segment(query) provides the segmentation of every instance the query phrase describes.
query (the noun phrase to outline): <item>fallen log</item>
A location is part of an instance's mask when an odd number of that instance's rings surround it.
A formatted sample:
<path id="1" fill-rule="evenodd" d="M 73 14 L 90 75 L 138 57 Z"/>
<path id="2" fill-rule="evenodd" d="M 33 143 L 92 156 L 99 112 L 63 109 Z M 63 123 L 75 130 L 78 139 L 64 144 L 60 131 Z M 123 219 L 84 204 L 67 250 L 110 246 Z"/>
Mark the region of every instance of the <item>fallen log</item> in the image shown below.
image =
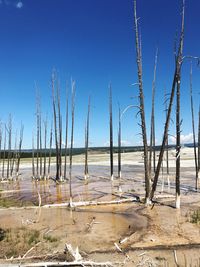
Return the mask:
<path id="1" fill-rule="evenodd" d="M 121 263 L 115 263 L 115 265 L 112 264 L 114 263 L 108 262 L 102 262 L 84 261 L 75 261 L 71 262 L 44 262 L 34 263 L 10 264 L 0 264 L 0 267 L 49 267 L 54 266 L 52 267 L 69 266 L 77 266 L 75 267 L 82 266 L 86 267 L 93 266 L 99 266 L 101 267 L 105 266 L 110 267 L 116 266 Z"/>

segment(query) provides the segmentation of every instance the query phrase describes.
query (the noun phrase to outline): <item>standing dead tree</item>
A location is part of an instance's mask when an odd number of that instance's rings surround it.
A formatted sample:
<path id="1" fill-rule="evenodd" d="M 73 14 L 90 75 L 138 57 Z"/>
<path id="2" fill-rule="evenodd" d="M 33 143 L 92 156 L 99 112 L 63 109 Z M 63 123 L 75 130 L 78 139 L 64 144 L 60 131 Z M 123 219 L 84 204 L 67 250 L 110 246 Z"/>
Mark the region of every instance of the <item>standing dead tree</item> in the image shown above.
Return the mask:
<path id="1" fill-rule="evenodd" d="M 74 133 L 74 120 L 75 104 L 75 81 L 72 81 L 72 91 L 71 108 L 71 136 L 70 153 L 70 157 L 69 174 L 69 183 L 70 199 L 69 204 L 71 208 L 73 206 L 72 199 L 72 171 L 73 155 L 73 149 Z"/>
<path id="2" fill-rule="evenodd" d="M 2 129 L 2 125 L 0 121 L 0 170 L 1 172 L 2 164 L 2 133 L 3 135 Z"/>
<path id="3" fill-rule="evenodd" d="M 154 73 L 152 87 L 152 103 L 151 120 L 151 124 L 150 141 L 149 158 L 149 174 L 151 178 L 152 160 L 152 152 L 153 154 L 153 169 L 155 173 L 156 164 L 155 159 L 156 161 L 155 148 L 155 116 L 154 112 L 155 102 L 155 92 L 156 74 L 157 65 L 158 53 L 158 49 L 156 49 L 155 59 L 154 68 Z M 152 150 L 153 147 L 153 152 Z"/>
<path id="4" fill-rule="evenodd" d="M 17 153 L 16 154 L 16 175 L 17 179 L 19 175 L 20 162 L 21 158 L 22 145 L 23 139 L 24 126 L 22 124 L 21 126 L 19 140 L 19 144 Z"/>
<path id="5" fill-rule="evenodd" d="M 192 83 L 192 64 L 191 62 L 190 77 L 190 99 L 191 107 L 192 123 L 193 139 L 194 156 L 195 164 L 195 173 L 196 181 L 195 179 L 196 183 L 195 186 L 197 190 L 198 184 L 198 167 L 197 154 L 196 141 L 195 132 L 194 115 L 194 109 L 193 100 Z"/>
<path id="6" fill-rule="evenodd" d="M 88 165 L 88 155 L 89 139 L 89 133 L 90 117 L 90 98 L 89 96 L 88 104 L 88 108 L 87 117 L 85 129 L 85 169 L 84 174 L 85 180 L 87 180 L 89 176 Z"/>
<path id="7" fill-rule="evenodd" d="M 136 4 L 136 0 L 134 0 L 134 12 L 135 32 L 135 40 L 136 50 L 137 64 L 138 74 L 139 94 L 139 102 L 140 100 L 139 110 L 141 121 L 142 135 L 144 154 L 144 159 L 145 179 L 145 200 L 146 204 L 150 204 L 150 180 L 148 162 L 148 152 L 147 135 L 146 131 L 145 112 L 144 99 L 143 88 L 142 69 L 142 59 L 141 42 L 138 31 L 138 22 Z"/>
<path id="8" fill-rule="evenodd" d="M 55 72 L 53 72 L 52 75 L 52 99 L 53 109 L 54 125 L 54 135 L 55 139 L 56 153 L 56 180 L 59 180 L 60 170 L 59 152 L 59 141 L 57 121 L 57 114 L 56 105 L 55 88 L 55 80 L 56 82 Z"/>
<path id="9" fill-rule="evenodd" d="M 7 179 L 11 178 L 10 177 L 10 172 L 11 160 L 11 156 L 12 140 L 12 120 L 11 115 L 9 115 L 8 126 L 7 130 L 8 134 L 8 143 L 7 158 Z"/>
<path id="10" fill-rule="evenodd" d="M 64 164 L 64 178 L 66 181 L 67 177 L 67 157 L 68 141 L 68 94 L 66 91 L 66 120 L 65 124 L 66 122 L 65 135 L 65 149 Z"/>
<path id="11" fill-rule="evenodd" d="M 110 169 L 111 181 L 113 181 L 113 127 L 112 110 L 112 89 L 110 84 L 109 93 L 109 115 L 110 121 L 109 119 L 110 135 Z"/>
<path id="12" fill-rule="evenodd" d="M 199 106 L 198 119 L 198 174 L 200 170 L 200 108 Z"/>
<path id="13" fill-rule="evenodd" d="M 169 139 L 168 134 L 167 132 L 166 145 L 166 149 L 165 147 L 166 155 L 166 169 L 168 181 L 168 186 L 170 185 L 169 178 Z M 167 105 L 167 96 L 166 91 L 165 89 L 164 98 L 165 110 L 166 118 L 167 120 L 167 110 L 168 112 Z"/>
<path id="14" fill-rule="evenodd" d="M 34 131 L 32 134 L 32 179 L 35 179 L 35 152 L 34 137 Z"/>
<path id="15" fill-rule="evenodd" d="M 6 132 L 7 133 L 6 125 L 5 123 L 4 130 L 4 144 L 3 155 L 2 170 L 2 178 L 4 181 L 5 177 L 5 167 L 6 153 L 6 148 L 7 136 Z"/>
<path id="16" fill-rule="evenodd" d="M 169 104 L 167 112 L 167 116 L 165 124 L 163 138 L 161 147 L 159 157 L 152 187 L 150 198 L 153 199 L 156 189 L 159 175 L 162 162 L 163 156 L 165 149 L 168 132 L 169 125 L 171 114 L 174 97 L 176 89 L 176 85 L 180 86 L 180 80 L 181 76 L 180 75 L 183 56 L 182 58 L 183 53 L 184 35 L 184 19 L 185 1 L 183 0 L 182 17 L 181 35 L 180 36 L 178 52 L 176 56 L 175 70 L 173 79 L 171 92 L 170 97 Z M 179 185 L 180 181 L 179 176 L 180 172 L 178 171 L 176 175 L 176 200 L 177 206 L 178 208 L 178 203 L 180 200 L 180 189 Z M 176 151 L 178 158 L 177 157 L 178 161 L 180 158 L 180 154 L 179 153 L 180 147 L 178 148 L 179 139 L 177 145 L 177 151 Z M 178 130 L 178 123 L 177 125 L 177 132 Z M 176 167 L 178 168 L 178 164 Z M 179 125 L 180 127 L 180 122 Z"/>
<path id="17" fill-rule="evenodd" d="M 121 114 L 122 116 L 120 107 L 119 105 L 118 118 L 118 178 L 122 179 L 121 178 Z"/>
<path id="18" fill-rule="evenodd" d="M 57 104 L 58 120 L 58 134 L 59 132 L 58 139 L 58 154 L 59 170 L 59 178 L 62 182 L 62 120 L 60 104 L 60 85 L 58 80 L 57 85 Z"/>
<path id="19" fill-rule="evenodd" d="M 43 173 L 43 177 L 46 181 L 47 176 L 46 175 L 46 169 L 47 153 L 47 130 L 48 122 L 47 117 L 46 115 L 46 120 L 44 122 L 44 160 Z"/>
<path id="20" fill-rule="evenodd" d="M 53 122 L 51 122 L 50 136 L 49 141 L 49 153 L 48 168 L 48 180 L 50 177 L 51 163 L 52 149 L 53 134 Z"/>

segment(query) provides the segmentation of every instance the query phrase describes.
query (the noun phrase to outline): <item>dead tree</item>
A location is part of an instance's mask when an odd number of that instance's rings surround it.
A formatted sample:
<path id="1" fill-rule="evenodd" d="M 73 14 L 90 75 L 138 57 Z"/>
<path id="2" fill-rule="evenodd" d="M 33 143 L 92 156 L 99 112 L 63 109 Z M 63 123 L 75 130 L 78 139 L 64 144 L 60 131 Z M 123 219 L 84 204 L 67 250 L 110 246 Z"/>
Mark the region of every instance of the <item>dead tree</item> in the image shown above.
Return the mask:
<path id="1" fill-rule="evenodd" d="M 16 130 L 15 140 L 15 144 L 14 149 L 11 154 L 12 155 L 11 158 L 10 171 L 10 175 L 12 179 L 13 177 L 14 167 L 17 163 L 17 132 Z"/>
<path id="2" fill-rule="evenodd" d="M 110 169 L 111 181 L 113 181 L 113 128 L 112 113 L 112 89 L 110 84 L 109 93 L 110 93 L 109 98 L 109 112 L 110 118 L 109 122 L 110 130 Z"/>
<path id="3" fill-rule="evenodd" d="M 40 179 L 42 179 L 42 174 L 43 158 L 42 143 L 42 116 L 41 111 L 41 107 L 40 105 L 39 120 L 39 137 L 40 149 L 39 147 L 40 155 Z"/>
<path id="4" fill-rule="evenodd" d="M 166 169 L 168 180 L 168 187 L 169 185 L 169 141 L 168 134 L 167 132 L 166 147 L 165 149 L 166 153 Z M 167 95 L 165 90 L 164 97 L 165 108 L 166 120 L 167 118 Z"/>
<path id="5" fill-rule="evenodd" d="M 56 180 L 59 180 L 60 170 L 59 152 L 59 148 L 58 133 L 57 119 L 56 104 L 56 100 L 54 92 L 55 92 L 55 74 L 53 71 L 52 76 L 52 100 L 53 108 L 54 124 L 54 135 L 55 139 L 56 153 Z"/>
<path id="6" fill-rule="evenodd" d="M 32 178 L 35 179 L 35 154 L 34 139 L 34 131 L 32 134 Z"/>
<path id="7" fill-rule="evenodd" d="M 196 141 L 195 132 L 194 115 L 194 109 L 193 100 L 192 83 L 192 64 L 191 62 L 190 77 L 190 101 L 191 107 L 192 123 L 193 139 L 194 156 L 195 164 L 195 173 L 196 181 L 195 179 L 196 183 L 195 186 L 197 190 L 198 184 L 198 169 L 197 154 Z"/>
<path id="8" fill-rule="evenodd" d="M 156 163 L 155 160 L 156 160 L 155 149 L 155 114 L 154 110 L 155 104 L 155 91 L 156 75 L 157 63 L 158 53 L 158 49 L 156 49 L 155 59 L 154 68 L 154 73 L 152 87 L 152 103 L 151 120 L 151 124 L 150 141 L 149 158 L 149 174 L 151 178 L 152 164 L 152 151 L 153 153 L 153 169 L 155 174 Z M 153 147 L 153 152 L 152 150 Z"/>
<path id="9" fill-rule="evenodd" d="M 46 115 L 46 120 L 44 122 L 44 160 L 43 173 L 43 177 L 46 181 L 47 176 L 46 178 L 46 169 L 47 153 L 47 128 L 48 124 L 47 117 Z"/>
<path id="10" fill-rule="evenodd" d="M 58 144 L 59 148 L 58 149 L 58 154 L 59 170 L 59 179 L 62 180 L 62 119 L 60 107 L 60 89 L 59 80 L 57 83 L 57 103 L 58 119 L 58 132 L 59 134 L 58 141 L 59 139 Z"/>
<path id="11" fill-rule="evenodd" d="M 72 91 L 71 108 L 71 136 L 70 153 L 70 157 L 69 174 L 69 187 L 70 195 L 70 199 L 69 204 L 71 208 L 72 206 L 72 172 L 73 150 L 74 133 L 74 120 L 75 104 L 75 81 L 72 81 Z"/>
<path id="12" fill-rule="evenodd" d="M 0 121 L 0 172 L 1 170 L 1 169 L 2 165 L 1 167 L 2 161 L 2 125 Z"/>
<path id="13" fill-rule="evenodd" d="M 118 123 L 118 178 L 121 179 L 121 110 L 119 105 Z"/>
<path id="14" fill-rule="evenodd" d="M 21 124 L 20 134 L 19 141 L 19 145 L 16 157 L 16 175 L 18 178 L 19 174 L 19 171 L 21 156 L 22 145 L 23 139 L 24 126 L 22 125 Z"/>
<path id="15" fill-rule="evenodd" d="M 142 56 L 141 45 L 138 30 L 138 22 L 136 6 L 136 0 L 134 0 L 134 12 L 135 32 L 135 40 L 136 50 L 137 64 L 138 74 L 139 94 L 139 103 L 140 101 L 139 110 L 141 121 L 142 135 L 144 154 L 144 159 L 145 179 L 145 201 L 147 205 L 150 201 L 150 180 L 148 162 L 148 151 L 147 136 L 146 129 L 145 114 L 144 99 L 143 88 L 142 69 Z"/>
<path id="16" fill-rule="evenodd" d="M 5 167 L 6 153 L 6 145 L 7 139 L 6 141 L 7 137 L 7 133 L 6 135 L 7 129 L 6 130 L 6 125 L 5 123 L 4 132 L 4 146 L 3 155 L 2 170 L 2 179 L 6 178 L 4 176 L 5 171 Z"/>
<path id="17" fill-rule="evenodd" d="M 36 93 L 36 124 L 37 132 L 36 136 L 37 140 L 36 157 L 36 179 L 40 178 L 39 177 L 39 154 L 40 138 L 40 103 L 39 105 L 40 101 L 38 90 Z"/>
<path id="18" fill-rule="evenodd" d="M 173 102 L 176 89 L 176 85 L 180 82 L 180 75 L 182 63 L 183 48 L 184 38 L 184 16 L 185 4 L 184 0 L 183 0 L 182 19 L 181 33 L 180 37 L 179 44 L 178 52 L 176 56 L 175 68 L 170 97 L 169 105 L 167 111 L 167 116 L 165 124 L 163 138 L 161 147 L 159 157 L 152 187 L 150 198 L 153 199 L 156 189 L 159 175 L 162 162 L 163 156 L 165 150 L 166 142 L 168 134 L 168 130 L 170 121 L 171 114 Z M 176 181 L 177 189 L 177 200 L 181 198 L 178 197 L 179 190 L 178 188 L 179 183 L 178 174 L 177 175 Z"/>
<path id="19" fill-rule="evenodd" d="M 198 119 L 198 174 L 200 170 L 200 107 L 199 105 Z"/>
<path id="20" fill-rule="evenodd" d="M 66 121 L 65 136 L 65 151 L 64 166 L 64 178 L 66 181 L 67 177 L 67 157 L 68 141 L 68 93 L 66 93 Z"/>
<path id="21" fill-rule="evenodd" d="M 7 178 L 8 180 L 10 176 L 10 172 L 11 156 L 12 140 L 12 120 L 11 115 L 9 115 L 8 128 L 7 127 L 8 135 L 8 143 L 7 158 Z"/>
<path id="22" fill-rule="evenodd" d="M 90 116 L 90 98 L 89 96 L 88 104 L 88 108 L 87 117 L 85 129 L 85 169 L 84 174 L 85 180 L 89 177 L 88 164 L 88 155 L 89 139 L 89 132 Z"/>
<path id="23" fill-rule="evenodd" d="M 49 137 L 49 154 L 48 169 L 48 179 L 50 177 L 51 163 L 52 148 L 53 134 L 53 124 L 51 121 L 50 139 Z"/>

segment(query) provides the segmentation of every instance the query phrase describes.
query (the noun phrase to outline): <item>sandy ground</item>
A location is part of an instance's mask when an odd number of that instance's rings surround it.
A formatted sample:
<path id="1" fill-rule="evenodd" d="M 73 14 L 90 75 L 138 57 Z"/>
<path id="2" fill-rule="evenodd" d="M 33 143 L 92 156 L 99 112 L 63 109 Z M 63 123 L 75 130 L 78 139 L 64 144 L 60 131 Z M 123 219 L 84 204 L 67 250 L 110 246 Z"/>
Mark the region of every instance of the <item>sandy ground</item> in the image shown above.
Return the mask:
<path id="1" fill-rule="evenodd" d="M 0 263 L 8 263 L 7 258 L 23 256 L 28 252 L 26 257 L 33 257 L 28 261 L 38 261 L 35 256 L 45 259 L 70 260 L 67 255 L 63 253 L 66 243 L 71 244 L 75 249 L 77 245 L 83 258 L 101 262 L 110 261 L 116 266 L 138 266 L 200 266 L 200 224 L 190 222 L 195 211 L 200 209 L 200 194 L 194 190 L 195 178 L 193 152 L 193 148 L 183 148 L 181 155 L 181 211 L 174 208 L 175 203 L 174 190 L 175 152 L 170 150 L 170 176 L 166 176 L 165 164 L 163 164 L 163 174 L 161 171 L 157 192 L 155 196 L 156 204 L 148 208 L 142 203 L 132 203 L 102 206 L 80 207 L 70 211 L 67 207 L 38 208 L 38 192 L 40 192 L 41 200 L 41 205 L 56 203 L 66 203 L 69 199 L 69 187 L 68 182 L 57 184 L 52 180 L 37 182 L 31 180 L 31 165 L 27 161 L 22 162 L 20 180 L 13 182 L 4 182 L 0 184 L 0 227 L 4 232 L 5 237 L 0 242 Z M 107 201 L 137 196 L 141 201 L 144 196 L 144 181 L 142 155 L 140 152 L 122 154 L 122 180 L 117 179 L 117 155 L 115 155 L 115 172 L 116 176 L 114 182 L 110 182 L 109 171 L 109 154 L 92 154 L 89 158 L 89 166 L 90 176 L 88 183 L 84 181 L 83 172 L 84 168 L 83 164 L 84 160 L 83 156 L 74 156 L 72 187 L 74 201 Z M 115 243 L 122 251 L 117 250 Z M 55 167 L 52 166 L 52 173 Z M 168 180 L 171 182 L 169 187 Z"/>

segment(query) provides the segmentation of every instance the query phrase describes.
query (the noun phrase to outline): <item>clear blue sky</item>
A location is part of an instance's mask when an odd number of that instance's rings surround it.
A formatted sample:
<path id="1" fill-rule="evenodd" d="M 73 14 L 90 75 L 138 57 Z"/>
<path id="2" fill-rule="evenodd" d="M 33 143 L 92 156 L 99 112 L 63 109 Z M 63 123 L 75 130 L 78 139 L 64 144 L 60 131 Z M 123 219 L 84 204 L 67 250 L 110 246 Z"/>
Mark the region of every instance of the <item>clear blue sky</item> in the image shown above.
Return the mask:
<path id="1" fill-rule="evenodd" d="M 88 96 L 91 95 L 92 106 L 91 111 L 91 123 L 90 146 L 103 146 L 109 141 L 108 86 L 112 82 L 113 94 L 113 108 L 115 143 L 117 130 L 117 105 L 119 101 L 122 109 L 131 104 L 136 104 L 136 100 L 130 98 L 138 95 L 138 88 L 130 86 L 137 81 L 134 38 L 133 9 L 133 0 L 24 0 L 20 1 L 10 0 L 0 0 L 0 87 L 1 95 L 0 118 L 4 123 L 7 119 L 10 112 L 13 116 L 15 128 L 19 128 L 21 120 L 25 126 L 24 148 L 31 147 L 31 137 L 35 122 L 35 91 L 34 82 L 36 81 L 40 89 L 43 114 L 51 115 L 51 90 L 49 85 L 52 68 L 56 68 L 59 74 L 61 82 L 61 100 L 63 111 L 65 102 L 65 85 L 67 80 L 70 84 L 71 77 L 76 80 L 75 146 L 84 146 L 84 125 L 86 117 Z M 156 92 L 156 139 L 161 142 L 164 120 L 163 102 L 164 88 L 169 92 L 171 86 L 174 67 L 173 47 L 176 30 L 180 29 L 181 15 L 181 0 L 138 0 L 138 13 L 142 38 L 146 115 L 148 130 L 151 106 L 151 91 L 155 50 L 158 45 L 159 53 Z M 199 30 L 200 20 L 199 12 L 200 8 L 199 0 L 187 1 L 186 2 L 186 24 L 184 54 L 200 56 L 200 34 Z M 191 133 L 189 91 L 189 63 L 185 62 L 183 69 L 182 95 L 181 99 L 183 124 L 182 129 L 186 139 L 188 134 Z M 139 128 L 137 124 L 140 120 L 135 118 L 136 110 L 130 110 L 123 116 L 122 129 L 122 138 L 125 144 L 136 145 L 140 143 Z M 193 84 L 196 118 L 199 102 L 200 70 L 194 66 L 194 80 Z M 175 125 L 171 125 L 171 132 L 173 135 Z"/>

